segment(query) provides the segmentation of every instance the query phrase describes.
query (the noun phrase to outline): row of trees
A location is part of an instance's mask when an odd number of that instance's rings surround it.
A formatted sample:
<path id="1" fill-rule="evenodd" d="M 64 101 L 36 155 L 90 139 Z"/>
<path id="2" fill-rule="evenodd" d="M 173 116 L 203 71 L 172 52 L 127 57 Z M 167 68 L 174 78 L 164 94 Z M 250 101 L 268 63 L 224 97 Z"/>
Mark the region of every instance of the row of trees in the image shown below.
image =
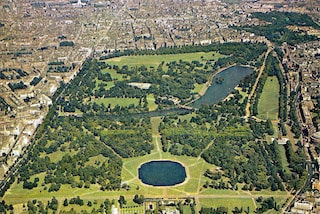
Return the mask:
<path id="1" fill-rule="evenodd" d="M 124 50 L 123 52 L 117 51 L 115 53 L 109 54 L 100 58 L 100 60 L 110 59 L 111 58 L 123 56 L 142 55 L 156 55 L 179 54 L 186 53 L 205 52 L 209 52 L 216 51 L 229 56 L 232 55 L 238 56 L 232 59 L 238 59 L 232 63 L 241 63 L 242 60 L 246 64 L 249 62 L 253 62 L 257 59 L 259 55 L 267 50 L 266 45 L 257 43 L 253 43 L 249 42 L 245 43 L 233 43 L 223 43 L 225 44 L 217 43 L 213 43 L 209 45 L 191 45 L 167 47 L 162 47 L 158 49 L 154 50 Z M 248 61 L 245 61 L 246 58 Z"/>
<path id="2" fill-rule="evenodd" d="M 291 130 L 293 133 L 295 138 L 299 138 L 301 134 L 301 127 L 300 122 L 297 115 L 296 97 L 296 93 L 295 92 L 291 92 L 290 94 L 289 105 L 290 108 L 289 113 L 289 117 L 291 121 L 290 120 Z"/>
<path id="3" fill-rule="evenodd" d="M 56 212 L 58 208 L 59 204 L 58 200 L 54 197 L 52 199 L 45 204 L 41 201 L 34 200 L 30 201 L 28 201 L 27 206 L 28 212 L 33 214 L 38 213 L 48 213 L 49 209 L 53 211 L 51 212 Z"/>
<path id="4" fill-rule="evenodd" d="M 318 96 L 316 100 L 317 101 L 313 110 L 312 110 L 314 114 L 313 113 L 313 117 L 312 120 L 315 127 L 318 127 L 320 122 L 320 96 Z"/>

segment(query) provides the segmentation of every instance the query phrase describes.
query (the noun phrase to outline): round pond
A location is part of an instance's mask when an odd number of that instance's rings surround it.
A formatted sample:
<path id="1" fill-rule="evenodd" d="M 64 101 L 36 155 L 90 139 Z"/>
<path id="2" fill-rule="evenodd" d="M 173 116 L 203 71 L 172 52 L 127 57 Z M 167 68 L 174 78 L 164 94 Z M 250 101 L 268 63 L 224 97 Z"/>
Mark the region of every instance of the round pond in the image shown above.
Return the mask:
<path id="1" fill-rule="evenodd" d="M 144 184 L 146 184 L 154 186 L 173 186 L 177 184 L 179 184 L 185 181 L 186 177 L 186 171 L 184 166 L 177 162 L 171 161 L 152 161 L 142 164 L 138 170 L 139 178 Z"/>

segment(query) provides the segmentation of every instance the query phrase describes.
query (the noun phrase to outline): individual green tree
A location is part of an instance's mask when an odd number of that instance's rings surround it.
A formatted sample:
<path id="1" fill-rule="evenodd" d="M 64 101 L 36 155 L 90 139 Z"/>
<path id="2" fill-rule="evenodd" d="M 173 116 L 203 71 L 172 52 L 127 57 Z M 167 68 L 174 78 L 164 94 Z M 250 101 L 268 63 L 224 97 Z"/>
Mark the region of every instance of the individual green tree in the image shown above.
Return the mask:
<path id="1" fill-rule="evenodd" d="M 124 207 L 122 206 L 124 205 L 128 202 L 126 201 L 124 196 L 122 195 L 121 194 L 118 201 L 120 205 L 120 208 Z"/>
<path id="2" fill-rule="evenodd" d="M 65 198 L 63 204 L 63 206 L 68 206 L 68 200 L 69 199 Z"/>
<path id="3" fill-rule="evenodd" d="M 143 204 L 144 200 L 144 196 L 142 195 L 140 195 L 136 194 L 133 199 L 134 202 L 140 205 Z"/>

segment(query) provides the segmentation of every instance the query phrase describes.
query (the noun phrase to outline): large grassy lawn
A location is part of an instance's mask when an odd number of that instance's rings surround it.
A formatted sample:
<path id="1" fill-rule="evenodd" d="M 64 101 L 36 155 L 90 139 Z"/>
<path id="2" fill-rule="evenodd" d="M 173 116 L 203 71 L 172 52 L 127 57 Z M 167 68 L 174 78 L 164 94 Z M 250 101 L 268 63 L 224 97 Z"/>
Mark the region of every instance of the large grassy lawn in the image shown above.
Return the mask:
<path id="1" fill-rule="evenodd" d="M 278 80 L 276 77 L 268 77 L 262 91 L 261 96 L 259 100 L 258 107 L 258 117 L 262 119 L 278 120 L 279 102 L 279 92 L 280 88 Z"/>
<path id="2" fill-rule="evenodd" d="M 190 62 L 194 60 L 197 60 L 201 62 L 201 60 L 216 60 L 221 57 L 222 57 L 222 55 L 216 52 L 207 52 L 209 53 L 202 52 L 198 52 L 196 53 L 172 54 L 173 55 L 157 55 L 135 56 L 126 56 L 105 60 L 105 62 L 111 65 L 117 65 L 121 67 L 124 65 L 129 65 L 132 67 L 137 66 L 141 66 L 143 65 L 147 67 L 153 66 L 155 69 L 162 61 L 166 62 L 177 61 L 181 60 Z"/>
<path id="3" fill-rule="evenodd" d="M 155 152 L 153 153 L 142 157 L 134 158 L 129 158 L 124 160 L 122 173 L 123 181 L 127 183 L 133 187 L 131 188 L 139 188 L 139 192 L 147 197 L 156 197 L 154 196 L 163 197 L 177 197 L 182 195 L 197 194 L 199 188 L 204 184 L 203 175 L 206 169 L 214 167 L 207 163 L 202 159 L 198 159 L 193 157 L 181 156 L 174 156 L 168 153 L 160 152 Z M 186 168 L 187 173 L 187 177 L 186 182 L 180 185 L 173 187 L 152 187 L 144 184 L 139 180 L 138 175 L 138 169 L 141 164 L 152 160 L 156 160 L 160 159 L 160 154 L 163 159 L 168 159 L 181 162 Z"/>
<path id="4" fill-rule="evenodd" d="M 155 103 L 155 99 L 153 94 L 148 94 L 147 97 L 147 99 L 149 111 L 155 111 L 157 108 L 157 104 Z"/>
<path id="5" fill-rule="evenodd" d="M 284 145 L 279 145 L 279 147 L 281 158 L 282 165 L 285 171 L 286 170 L 288 172 L 290 172 L 289 165 L 285 152 L 285 150 Z"/>

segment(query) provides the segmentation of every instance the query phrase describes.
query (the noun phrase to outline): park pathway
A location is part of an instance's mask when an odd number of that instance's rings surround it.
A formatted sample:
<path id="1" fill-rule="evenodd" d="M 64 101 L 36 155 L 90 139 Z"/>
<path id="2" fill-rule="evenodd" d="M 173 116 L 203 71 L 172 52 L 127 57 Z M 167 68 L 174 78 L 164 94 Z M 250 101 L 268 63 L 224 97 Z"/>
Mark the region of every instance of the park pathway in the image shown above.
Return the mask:
<path id="1" fill-rule="evenodd" d="M 248 99 L 246 107 L 246 114 L 245 118 L 248 119 L 250 116 L 250 101 L 252 97 L 253 96 L 257 86 L 260 78 L 265 68 L 266 61 L 268 56 L 273 49 L 272 45 L 270 44 L 272 43 L 268 43 L 268 49 L 265 55 L 263 63 L 261 67 L 260 66 L 260 70 L 257 78 L 249 95 L 248 94 Z"/>
<path id="2" fill-rule="evenodd" d="M 156 121 L 160 119 L 159 117 L 153 117 L 151 118 L 152 128 L 152 137 L 153 141 L 155 144 L 155 153 L 157 153 L 159 154 L 159 158 L 162 159 L 162 148 L 161 139 L 161 135 L 158 129 L 159 127 L 160 122 L 158 121 Z"/>

